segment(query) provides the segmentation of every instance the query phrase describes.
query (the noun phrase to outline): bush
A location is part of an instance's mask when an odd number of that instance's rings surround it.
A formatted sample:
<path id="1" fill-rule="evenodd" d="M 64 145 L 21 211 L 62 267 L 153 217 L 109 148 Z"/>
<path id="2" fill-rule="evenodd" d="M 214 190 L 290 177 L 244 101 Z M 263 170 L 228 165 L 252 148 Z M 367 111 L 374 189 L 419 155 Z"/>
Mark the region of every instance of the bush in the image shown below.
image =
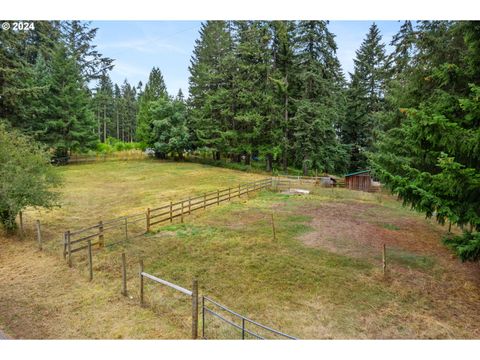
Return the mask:
<path id="1" fill-rule="evenodd" d="M 480 232 L 464 232 L 463 235 L 447 237 L 443 239 L 444 244 L 453 250 L 459 256 L 462 261 L 476 261 L 480 260 Z"/>
<path id="2" fill-rule="evenodd" d="M 50 162 L 50 154 L 39 143 L 15 130 L 10 132 L 0 122 L 0 222 L 6 230 L 10 232 L 16 228 L 15 218 L 20 211 L 30 206 L 50 208 L 57 206 L 58 194 L 51 189 L 57 187 L 61 184 L 59 176 Z"/>

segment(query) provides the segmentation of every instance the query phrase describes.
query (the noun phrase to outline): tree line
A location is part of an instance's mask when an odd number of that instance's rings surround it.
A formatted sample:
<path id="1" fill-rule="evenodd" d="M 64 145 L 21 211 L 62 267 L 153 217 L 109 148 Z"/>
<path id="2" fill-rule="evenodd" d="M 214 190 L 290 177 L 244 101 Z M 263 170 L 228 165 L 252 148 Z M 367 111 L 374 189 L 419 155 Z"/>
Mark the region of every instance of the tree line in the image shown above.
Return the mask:
<path id="1" fill-rule="evenodd" d="M 74 21 L 60 22 L 36 22 L 35 31 L 0 31 L 0 117 L 6 124 L 47 145 L 56 156 L 85 151 L 112 137 L 125 141 L 140 141 L 154 150 L 157 157 L 182 159 L 185 153 L 209 154 L 214 160 L 250 163 L 254 161 L 263 163 L 266 171 L 285 171 L 291 167 L 303 170 L 304 175 L 319 172 L 340 174 L 367 168 L 407 204 L 442 223 L 456 224 L 466 231 L 464 236 L 450 238 L 447 242 L 465 259 L 480 259 L 480 24 L 474 21 L 405 21 L 390 43 L 392 51 L 388 52 L 378 27 L 373 23 L 355 55 L 353 72 L 345 76 L 338 59 L 335 36 L 329 29 L 328 21 L 207 21 L 202 24 L 191 59 L 188 98 L 180 90 L 175 97 L 169 95 L 160 68 L 153 68 L 145 85 L 132 86 L 126 80 L 121 86 L 112 84 L 108 74 L 114 65 L 113 60 L 99 53 L 94 45 L 95 31 L 86 23 Z"/>

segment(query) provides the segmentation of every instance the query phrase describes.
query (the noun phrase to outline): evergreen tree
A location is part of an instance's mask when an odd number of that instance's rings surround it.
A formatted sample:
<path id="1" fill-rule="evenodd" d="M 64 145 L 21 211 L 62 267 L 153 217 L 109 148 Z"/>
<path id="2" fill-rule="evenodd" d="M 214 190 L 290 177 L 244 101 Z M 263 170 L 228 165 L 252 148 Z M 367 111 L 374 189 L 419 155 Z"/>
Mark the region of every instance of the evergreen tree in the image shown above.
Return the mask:
<path id="1" fill-rule="evenodd" d="M 163 159 L 167 158 L 169 154 L 173 155 L 182 160 L 184 152 L 189 148 L 189 135 L 186 120 L 187 111 L 185 103 L 180 100 L 173 100 L 166 97 L 162 97 L 157 100 L 149 102 L 149 108 L 147 114 L 149 121 L 152 125 L 152 129 L 151 140 L 147 144 L 155 150 L 156 156 Z"/>
<path id="2" fill-rule="evenodd" d="M 95 142 L 95 123 L 90 107 L 90 99 L 81 74 L 75 58 L 68 56 L 66 47 L 60 43 L 53 55 L 51 66 L 51 82 L 47 94 L 43 99 L 43 103 L 46 109 L 39 133 L 40 140 L 54 148 L 57 156 L 67 156 L 73 151 L 84 151 L 94 146 Z"/>
<path id="3" fill-rule="evenodd" d="M 62 38 L 66 45 L 67 49 L 67 55 L 75 59 L 81 75 L 86 82 L 99 79 L 108 71 L 113 68 L 113 59 L 104 56 L 96 50 L 96 45 L 93 44 L 98 28 L 90 28 L 90 23 L 79 21 L 62 21 L 61 26 Z"/>
<path id="4" fill-rule="evenodd" d="M 300 21 L 296 41 L 297 50 L 296 61 L 298 88 L 299 92 L 296 104 L 297 109 L 293 120 L 295 121 L 294 147 L 296 164 L 303 168 L 304 175 L 307 175 L 310 168 L 324 172 L 332 172 L 338 169 L 343 170 L 345 163 L 346 151 L 337 139 L 336 126 L 343 119 L 344 111 L 342 96 L 344 80 L 340 64 L 336 56 L 337 47 L 332 33 L 328 30 L 326 21 Z"/>
<path id="5" fill-rule="evenodd" d="M 419 34 L 415 45 L 418 50 L 413 60 L 414 66 L 405 82 L 408 95 L 417 94 L 416 98 L 399 98 L 399 105 L 410 105 L 403 109 L 404 117 L 399 126 L 386 132 L 377 146 L 377 151 L 370 156 L 372 165 L 380 179 L 407 204 L 442 223 L 448 220 L 452 224 L 457 224 L 465 229 L 466 235 L 447 240 L 463 260 L 480 260 L 480 121 L 480 88 L 477 84 L 480 79 L 480 28 L 477 22 L 435 22 L 422 22 L 419 28 Z"/>
<path id="6" fill-rule="evenodd" d="M 235 110 L 236 96 L 233 85 L 233 74 L 235 70 L 235 56 L 233 50 L 233 45 L 231 24 L 224 21 L 208 21 L 203 23 L 200 32 L 200 38 L 196 40 L 190 67 L 189 88 L 189 105 L 191 109 L 191 114 L 188 125 L 194 145 L 198 148 L 202 147 L 211 151 L 215 159 L 220 159 L 221 152 L 229 152 L 228 144 L 230 140 L 230 134 L 227 129 L 236 129 L 233 117 Z"/>
<path id="7" fill-rule="evenodd" d="M 291 121 L 291 116 L 294 111 L 294 102 L 291 100 L 295 93 L 294 78 L 294 39 L 296 24 L 294 21 L 274 21 L 271 23 L 272 31 L 272 56 L 273 60 L 270 80 L 274 83 L 273 90 L 273 103 L 271 109 L 272 116 L 270 126 L 267 132 L 266 141 L 270 140 L 271 144 L 267 153 L 266 151 L 266 171 L 272 171 L 272 163 L 280 154 L 283 170 L 286 171 L 293 141 L 293 127 Z"/>
<path id="8" fill-rule="evenodd" d="M 384 102 L 384 97 L 387 75 L 388 73 L 386 65 L 385 45 L 381 41 L 382 37 L 378 28 L 374 22 L 371 26 L 367 35 L 356 54 L 354 61 L 354 73 L 350 74 L 351 78 L 348 91 L 348 102 L 347 115 L 342 125 L 341 134 L 343 143 L 347 144 L 350 148 L 350 161 L 349 170 L 353 171 L 365 168 L 367 164 L 366 152 L 372 149 L 376 134 L 376 130 L 380 127 L 379 120 L 385 107 Z"/>
<path id="9" fill-rule="evenodd" d="M 105 73 L 100 76 L 98 87 L 94 97 L 94 102 L 96 105 L 97 125 L 98 131 L 98 137 L 100 141 L 106 142 L 107 137 L 114 134 L 113 128 L 114 106 L 113 84 L 108 74 Z"/>
<path id="10" fill-rule="evenodd" d="M 138 126 L 136 129 L 136 135 L 139 140 L 147 143 L 151 143 L 153 138 L 152 130 L 153 126 L 151 115 L 149 112 L 151 108 L 151 102 L 164 98 L 168 98 L 168 95 L 162 73 L 159 68 L 153 67 L 150 73 L 148 82 L 146 83 L 144 92 L 139 100 L 138 121 Z M 127 90 L 131 91 L 131 87 L 129 85 Z"/>

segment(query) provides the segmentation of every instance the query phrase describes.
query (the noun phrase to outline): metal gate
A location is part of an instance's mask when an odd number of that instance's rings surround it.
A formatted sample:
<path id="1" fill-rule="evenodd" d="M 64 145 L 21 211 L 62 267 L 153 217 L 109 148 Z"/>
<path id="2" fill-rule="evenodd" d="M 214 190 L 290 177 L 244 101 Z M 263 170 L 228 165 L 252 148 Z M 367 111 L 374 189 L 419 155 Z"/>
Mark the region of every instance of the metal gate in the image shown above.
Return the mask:
<path id="1" fill-rule="evenodd" d="M 205 296 L 202 296 L 202 336 L 204 339 L 223 338 L 235 339 L 236 338 L 244 340 L 249 339 L 291 339 L 295 340 L 298 339 L 294 337 L 268 327 L 241 315 L 233 311 L 213 300 Z M 209 328 L 206 322 L 206 315 L 212 315 L 215 319 L 219 319 L 222 324 L 226 324 L 227 328 L 222 330 L 221 328 L 213 326 Z M 207 333 L 209 330 L 213 334 L 207 337 Z M 223 315 L 219 314 L 219 312 L 226 313 Z M 216 309 L 215 312 L 212 308 Z"/>

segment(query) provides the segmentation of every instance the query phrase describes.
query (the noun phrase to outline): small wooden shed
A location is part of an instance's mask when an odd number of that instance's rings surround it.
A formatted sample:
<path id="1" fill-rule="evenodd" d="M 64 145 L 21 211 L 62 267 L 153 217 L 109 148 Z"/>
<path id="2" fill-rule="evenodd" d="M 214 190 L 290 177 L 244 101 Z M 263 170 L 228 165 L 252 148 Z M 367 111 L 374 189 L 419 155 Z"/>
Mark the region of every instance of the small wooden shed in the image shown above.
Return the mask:
<path id="1" fill-rule="evenodd" d="M 355 172 L 345 175 L 345 188 L 355 190 L 365 191 L 368 192 L 372 191 L 372 180 L 370 174 L 370 170 L 363 170 L 361 171 Z"/>

